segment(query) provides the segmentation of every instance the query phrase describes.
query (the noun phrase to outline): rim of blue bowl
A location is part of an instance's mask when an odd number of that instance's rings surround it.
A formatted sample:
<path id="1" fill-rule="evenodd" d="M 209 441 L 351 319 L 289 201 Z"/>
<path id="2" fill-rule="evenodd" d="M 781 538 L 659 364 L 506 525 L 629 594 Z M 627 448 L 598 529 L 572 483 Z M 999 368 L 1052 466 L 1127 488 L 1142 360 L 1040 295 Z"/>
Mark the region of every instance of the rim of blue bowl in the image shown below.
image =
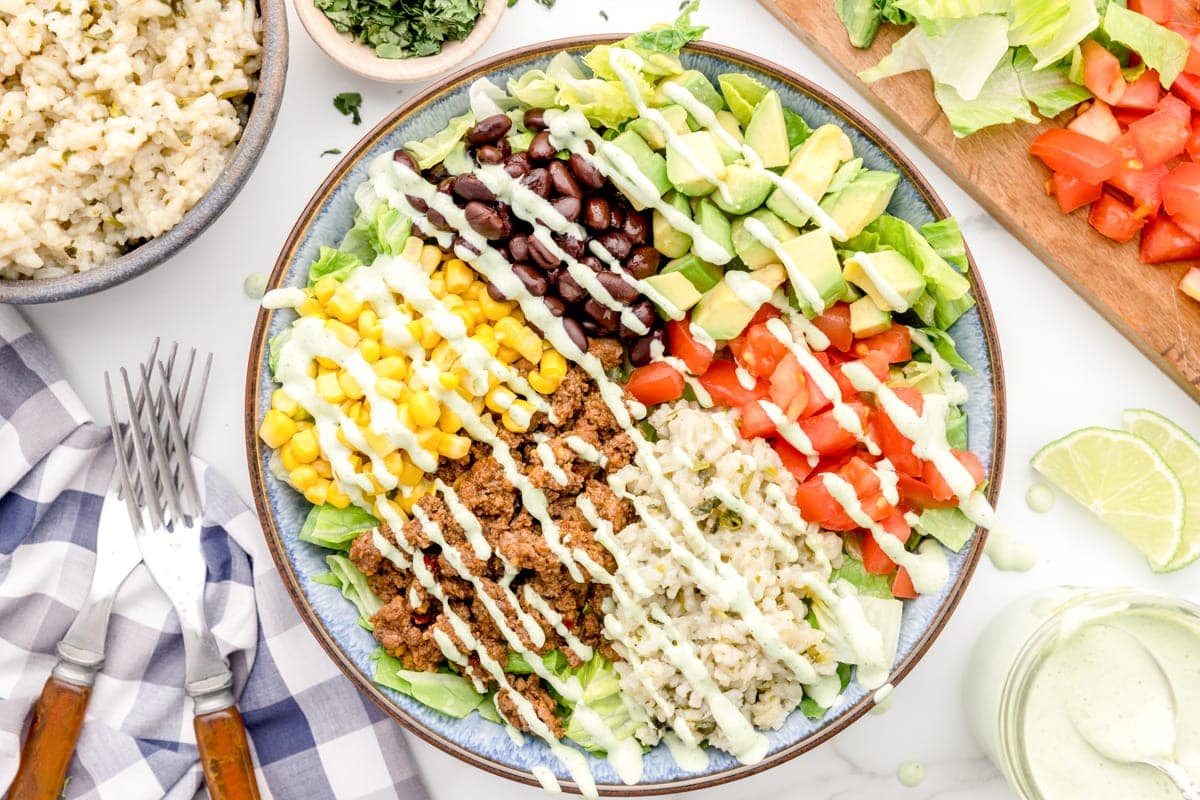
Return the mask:
<path id="1" fill-rule="evenodd" d="M 285 0 L 258 0 L 259 14 L 262 21 L 262 45 L 258 89 L 254 96 L 248 119 L 232 155 L 209 189 L 174 227 L 117 258 L 88 270 L 54 278 L 0 280 L 0 303 L 23 304 L 51 303 L 95 293 L 130 280 L 165 262 L 196 239 L 227 209 L 254 171 L 268 143 L 281 107 L 288 63 L 288 33 Z"/>
<path id="2" fill-rule="evenodd" d="M 269 549 L 295 607 L 320 645 L 355 687 L 412 734 L 448 754 L 492 774 L 533 787 L 542 786 L 531 773 L 476 753 L 428 728 L 385 695 L 347 656 L 321 621 L 311 605 L 289 558 L 271 512 L 257 441 L 258 384 L 265 364 L 270 314 L 266 309 L 259 309 L 247 364 L 244 423 L 247 459 L 254 502 Z M 271 274 L 267 289 L 281 286 L 296 251 L 321 206 L 359 160 L 403 120 L 445 94 L 512 61 L 526 60 L 566 50 L 579 50 L 619 41 L 630 34 L 601 34 L 561 38 L 509 50 L 463 68 L 409 99 L 368 132 L 339 162 L 312 197 L 289 234 Z M 733 47 L 700 41 L 687 48 L 770 74 L 825 105 L 875 143 L 906 176 L 939 219 L 952 216 L 927 179 L 887 135 L 847 103 L 801 75 L 770 60 Z M 861 700 L 823 728 L 751 765 L 741 765 L 712 774 L 630 786 L 607 784 L 597 787 L 602 797 L 638 797 L 711 788 L 754 775 L 788 761 L 823 744 L 861 718 L 874 705 L 869 692 Z M 968 277 L 976 301 L 991 368 L 991 388 L 995 403 L 992 443 L 993 457 L 987 495 L 993 506 L 999 494 L 1005 461 L 1007 404 L 1002 353 L 993 313 L 975 261 L 967 247 Z M 925 655 L 953 615 L 983 554 L 988 532 L 977 529 L 957 579 L 928 627 L 890 676 L 890 684 L 898 685 Z M 561 780 L 564 792 L 580 794 L 574 781 Z"/>

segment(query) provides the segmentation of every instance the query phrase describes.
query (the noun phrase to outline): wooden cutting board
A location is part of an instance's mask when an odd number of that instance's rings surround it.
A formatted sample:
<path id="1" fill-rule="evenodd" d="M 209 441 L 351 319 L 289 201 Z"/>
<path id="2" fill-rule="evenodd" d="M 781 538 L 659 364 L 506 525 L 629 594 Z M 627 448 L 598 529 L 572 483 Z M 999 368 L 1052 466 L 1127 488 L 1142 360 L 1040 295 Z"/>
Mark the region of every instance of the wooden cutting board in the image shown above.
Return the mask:
<path id="1" fill-rule="evenodd" d="M 1137 240 L 1121 246 L 1099 235 L 1087 223 L 1086 208 L 1065 217 L 1043 189 L 1049 172 L 1027 153 L 1029 142 L 1043 130 L 1056 124 L 1049 122 L 1037 127 L 1021 123 L 990 128 L 966 139 L 955 138 L 933 96 L 931 80 L 926 72 L 903 74 L 867 86 L 856 78 L 858 72 L 876 63 L 905 31 L 894 26 L 884 26 L 870 51 L 853 48 L 830 0 L 759 0 L 767 8 L 844 77 L 861 88 L 863 94 L 922 148 L 928 155 L 1056 273 L 1195 399 L 1200 400 L 1200 304 L 1181 294 L 1176 287 L 1188 265 L 1145 266 L 1137 261 Z M 993 271 L 990 281 L 1004 280 L 1004 274 Z M 1080 340 L 1080 349 L 1091 343 Z"/>

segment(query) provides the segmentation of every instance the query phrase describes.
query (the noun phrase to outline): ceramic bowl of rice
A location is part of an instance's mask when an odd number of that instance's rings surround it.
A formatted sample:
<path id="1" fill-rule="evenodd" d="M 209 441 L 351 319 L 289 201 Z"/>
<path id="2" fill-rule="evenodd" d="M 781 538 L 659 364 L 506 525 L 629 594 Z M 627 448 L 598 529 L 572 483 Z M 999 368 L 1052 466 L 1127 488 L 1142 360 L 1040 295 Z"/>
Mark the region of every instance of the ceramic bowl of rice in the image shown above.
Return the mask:
<path id="1" fill-rule="evenodd" d="M 287 29 L 283 0 L 242 3 L 234 0 L 135 0 L 114 4 L 83 0 L 0 0 L 0 303 L 44 303 L 90 294 L 129 279 L 163 262 L 203 232 L 231 202 L 254 169 L 271 132 L 281 103 L 287 59 Z"/>

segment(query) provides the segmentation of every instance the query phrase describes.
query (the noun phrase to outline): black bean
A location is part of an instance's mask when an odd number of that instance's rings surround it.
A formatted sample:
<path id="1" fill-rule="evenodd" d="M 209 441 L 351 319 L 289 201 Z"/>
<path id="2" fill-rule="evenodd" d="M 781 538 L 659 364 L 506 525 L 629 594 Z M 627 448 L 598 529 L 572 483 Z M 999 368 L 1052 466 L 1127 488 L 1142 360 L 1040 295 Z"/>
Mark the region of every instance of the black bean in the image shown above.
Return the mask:
<path id="1" fill-rule="evenodd" d="M 501 163 L 504 159 L 504 152 L 499 148 L 492 145 L 483 145 L 476 150 L 476 158 L 480 164 L 487 164 L 492 165 Z"/>
<path id="2" fill-rule="evenodd" d="M 624 208 L 615 203 L 610 203 L 610 212 L 609 227 L 616 230 L 620 230 L 623 228 L 626 216 Z"/>
<path id="3" fill-rule="evenodd" d="M 583 307 L 584 313 L 598 324 L 602 331 L 609 333 L 616 330 L 620 321 L 620 315 L 618 311 L 609 308 L 593 298 L 588 298 Z"/>
<path id="4" fill-rule="evenodd" d="M 402 149 L 396 149 L 393 154 L 393 162 L 402 164 L 410 170 L 414 172 L 419 172 L 418 166 L 414 158 L 408 153 Z"/>
<path id="5" fill-rule="evenodd" d="M 595 320 L 586 317 L 580 321 L 580 325 L 585 333 L 590 336 L 597 336 L 601 335 L 602 331 L 599 325 Z"/>
<path id="6" fill-rule="evenodd" d="M 597 275 L 598 281 L 616 301 L 626 304 L 632 302 L 639 294 L 638 290 L 623 277 L 613 272 L 602 272 Z"/>
<path id="7" fill-rule="evenodd" d="M 512 271 L 519 278 L 526 289 L 530 294 L 536 297 L 540 297 L 546 294 L 548 287 L 548 280 L 534 268 L 528 264 L 522 263 L 513 264 Z"/>
<path id="8" fill-rule="evenodd" d="M 626 219 L 621 231 L 626 234 L 635 245 L 646 244 L 649 233 L 649 227 L 643 214 L 631 210 L 626 215 Z"/>
<path id="9" fill-rule="evenodd" d="M 568 304 L 575 304 L 587 298 L 588 294 L 570 274 L 565 268 L 556 272 L 556 286 L 560 297 Z"/>
<path id="10" fill-rule="evenodd" d="M 548 170 L 552 187 L 555 191 L 562 195 L 573 197 L 577 199 L 582 198 L 583 192 L 567 165 L 562 160 L 554 160 L 549 163 Z"/>
<path id="11" fill-rule="evenodd" d="M 441 180 L 449 175 L 449 171 L 444 164 L 440 162 L 424 172 L 425 176 L 430 182 L 435 183 Z"/>
<path id="12" fill-rule="evenodd" d="M 538 131 L 544 130 L 547 126 L 545 120 L 545 109 L 541 108 L 531 108 L 525 112 L 523 120 L 526 129 Z"/>
<path id="13" fill-rule="evenodd" d="M 500 215 L 502 228 L 499 239 L 503 240 L 507 240 L 512 236 L 514 228 L 514 218 L 509 206 L 505 204 L 499 204 L 496 208 L 498 214 Z"/>
<path id="14" fill-rule="evenodd" d="M 566 305 L 561 298 L 551 295 L 547 295 L 544 299 L 544 303 L 552 315 L 556 317 L 562 317 L 566 310 Z"/>
<path id="15" fill-rule="evenodd" d="M 501 139 L 498 145 L 501 152 L 502 158 L 508 158 L 512 153 L 512 149 L 511 142 L 507 139 Z"/>
<path id="16" fill-rule="evenodd" d="M 555 158 L 557 151 L 550 139 L 550 135 L 548 131 L 543 130 L 533 138 L 527 152 L 530 158 L 535 162 L 545 162 Z"/>
<path id="17" fill-rule="evenodd" d="M 509 250 L 513 260 L 523 262 L 529 260 L 530 254 L 527 236 L 519 235 L 513 237 L 509 243 Z"/>
<path id="18" fill-rule="evenodd" d="M 480 121 L 467 133 L 466 138 L 469 143 L 475 145 L 493 144 L 507 134 L 512 125 L 512 121 L 507 115 L 500 113 L 488 117 Z"/>
<path id="19" fill-rule="evenodd" d="M 633 341 L 628 350 L 630 361 L 634 367 L 640 367 L 650 363 L 652 358 L 652 354 L 651 350 L 652 340 L 648 337 L 640 337 Z"/>
<path id="20" fill-rule="evenodd" d="M 568 161 L 568 166 L 580 183 L 590 189 L 599 189 L 604 183 L 604 175 L 581 154 L 576 153 L 571 155 Z"/>
<path id="21" fill-rule="evenodd" d="M 594 143 L 590 140 L 586 142 L 586 147 L 590 155 L 595 155 L 596 151 L 596 147 Z"/>
<path id="22" fill-rule="evenodd" d="M 619 261 L 623 261 L 630 253 L 632 244 L 628 236 L 618 231 L 611 231 L 598 237 L 597 241 L 611 256 Z"/>
<path id="23" fill-rule="evenodd" d="M 605 266 L 599 258 L 593 255 L 588 255 L 580 259 L 580 263 L 586 266 L 594 273 L 599 273 L 606 268 Z"/>
<path id="24" fill-rule="evenodd" d="M 638 280 L 647 278 L 655 274 L 658 270 L 662 255 L 653 247 L 648 245 L 643 245 L 632 250 L 623 267 Z"/>
<path id="25" fill-rule="evenodd" d="M 561 263 L 561 259 L 556 255 L 544 244 L 536 238 L 531 236 L 528 239 L 529 254 L 533 261 L 544 270 L 551 270 L 557 268 Z"/>
<path id="26" fill-rule="evenodd" d="M 585 252 L 586 245 L 584 241 L 563 235 L 556 237 L 556 241 L 560 248 L 570 257 L 577 260 L 583 256 Z"/>
<path id="27" fill-rule="evenodd" d="M 543 198 L 549 198 L 551 185 L 548 171 L 544 168 L 535 168 L 520 178 L 520 184 L 524 186 L 536 194 Z"/>
<path id="28" fill-rule="evenodd" d="M 631 309 L 634 316 L 640 322 L 648 329 L 653 329 L 657 319 L 655 308 L 652 302 L 644 299 L 634 304 Z"/>
<path id="29" fill-rule="evenodd" d="M 578 197 L 566 196 L 561 196 L 552 200 L 551 205 L 565 218 L 570 222 L 574 222 L 579 218 L 582 208 L 581 202 Z"/>
<path id="30" fill-rule="evenodd" d="M 456 195 L 468 201 L 475 200 L 489 203 L 496 201 L 496 195 L 483 181 L 474 174 L 466 173 L 458 177 L 453 186 L 453 190 Z"/>
<path id="31" fill-rule="evenodd" d="M 435 209 L 431 208 L 426 213 L 427 219 L 437 230 L 444 231 L 450 231 L 454 228 L 449 224 L 444 215 Z"/>
<path id="32" fill-rule="evenodd" d="M 593 196 L 586 200 L 583 213 L 585 226 L 594 232 L 603 232 L 609 227 L 610 210 L 608 201 L 600 196 Z"/>
<path id="33" fill-rule="evenodd" d="M 486 285 L 488 295 L 496 302 L 504 302 L 508 299 L 497 286 L 490 281 L 488 281 Z"/>
<path id="34" fill-rule="evenodd" d="M 566 333 L 573 343 L 581 350 L 586 352 L 588 348 L 588 340 L 586 335 L 580 322 L 572 317 L 563 317 L 563 326 Z"/>
<path id="35" fill-rule="evenodd" d="M 518 178 L 529 172 L 531 168 L 531 163 L 527 154 L 522 153 L 509 156 L 504 162 L 506 172 L 513 178 Z"/>
<path id="36" fill-rule="evenodd" d="M 428 208 L 427 202 L 423 199 L 414 195 L 406 195 L 406 199 L 410 206 L 418 213 L 425 213 Z"/>
<path id="37" fill-rule="evenodd" d="M 456 252 L 460 249 L 465 250 L 469 257 L 479 256 L 481 251 L 467 240 L 461 234 L 457 234 L 453 241 L 453 248 Z"/>
<path id="38" fill-rule="evenodd" d="M 504 221 L 501 215 L 497 210 L 478 201 L 472 201 L 467 204 L 465 211 L 466 220 L 473 230 L 490 240 L 500 239 L 504 230 Z"/>
<path id="39" fill-rule="evenodd" d="M 457 178 L 453 176 L 449 176 L 440 180 L 437 185 L 437 191 L 441 193 L 449 195 L 453 193 Z"/>

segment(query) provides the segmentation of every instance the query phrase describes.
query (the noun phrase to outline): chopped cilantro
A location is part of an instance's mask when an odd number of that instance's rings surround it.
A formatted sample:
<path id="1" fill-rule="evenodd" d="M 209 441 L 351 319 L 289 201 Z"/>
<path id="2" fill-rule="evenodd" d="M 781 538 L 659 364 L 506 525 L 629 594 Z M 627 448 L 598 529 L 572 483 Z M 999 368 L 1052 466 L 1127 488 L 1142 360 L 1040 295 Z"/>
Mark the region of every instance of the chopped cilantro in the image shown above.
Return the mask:
<path id="1" fill-rule="evenodd" d="M 433 55 L 440 52 L 445 42 L 463 39 L 473 30 L 483 9 L 483 0 L 406 0 L 400 3 L 393 0 L 314 0 L 316 7 L 321 10 L 339 32 L 352 34 L 356 39 L 373 48 L 379 57 L 393 59 Z"/>
<path id="2" fill-rule="evenodd" d="M 644 31 L 633 37 L 633 44 L 637 49 L 648 52 L 676 53 L 691 42 L 701 38 L 708 27 L 691 24 L 691 14 L 699 10 L 699 0 L 689 0 L 691 1 L 681 6 L 681 12 L 673 26 Z"/>
<path id="3" fill-rule="evenodd" d="M 602 8 L 599 12 L 599 15 L 603 20 L 608 21 L 609 17 L 607 13 Z"/>
<path id="4" fill-rule="evenodd" d="M 346 116 L 352 116 L 352 122 L 356 125 L 360 124 L 362 120 L 361 113 L 362 97 L 360 93 L 354 92 L 345 92 L 339 94 L 334 97 L 333 102 L 334 107 L 341 113 Z"/>
<path id="5" fill-rule="evenodd" d="M 326 155 L 338 155 L 342 153 L 342 150 L 339 148 L 331 148 L 322 152 L 321 155 L 322 157 Z"/>

